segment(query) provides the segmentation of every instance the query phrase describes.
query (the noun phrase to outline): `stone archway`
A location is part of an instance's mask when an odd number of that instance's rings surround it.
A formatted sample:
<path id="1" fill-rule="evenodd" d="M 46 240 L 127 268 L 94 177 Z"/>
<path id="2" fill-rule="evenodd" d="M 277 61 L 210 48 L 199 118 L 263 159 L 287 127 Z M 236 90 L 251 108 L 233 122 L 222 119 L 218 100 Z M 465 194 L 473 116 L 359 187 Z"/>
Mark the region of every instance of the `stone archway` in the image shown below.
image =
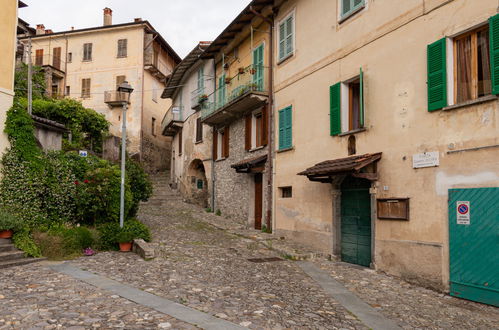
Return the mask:
<path id="1" fill-rule="evenodd" d="M 199 205 L 203 207 L 208 207 L 208 192 L 207 181 L 204 164 L 200 159 L 194 159 L 189 165 L 187 173 L 188 178 L 187 189 L 187 199 L 191 202 Z"/>

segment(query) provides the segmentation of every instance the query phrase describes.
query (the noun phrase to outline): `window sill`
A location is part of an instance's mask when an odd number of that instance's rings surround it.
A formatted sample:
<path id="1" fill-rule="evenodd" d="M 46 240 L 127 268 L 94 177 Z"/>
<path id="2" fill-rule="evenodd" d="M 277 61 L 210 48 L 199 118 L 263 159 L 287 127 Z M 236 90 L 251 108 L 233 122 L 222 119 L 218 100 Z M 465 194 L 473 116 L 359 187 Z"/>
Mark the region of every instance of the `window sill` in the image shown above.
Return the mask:
<path id="1" fill-rule="evenodd" d="M 293 49 L 293 52 L 289 54 L 283 58 L 278 60 L 277 64 L 278 66 L 286 62 L 291 58 L 294 56 L 295 52 Z"/>
<path id="2" fill-rule="evenodd" d="M 123 58 L 127 58 L 127 56 L 118 56 L 115 58 L 119 59 Z"/>
<path id="3" fill-rule="evenodd" d="M 195 144 L 199 144 L 203 142 L 203 140 L 198 140 L 200 141 L 195 141 Z"/>
<path id="4" fill-rule="evenodd" d="M 292 147 L 281 149 L 276 150 L 277 153 L 280 153 L 289 151 L 294 150 L 294 149 L 293 145 Z"/>
<path id="5" fill-rule="evenodd" d="M 338 24 L 341 24 L 346 21 L 365 8 L 365 4 L 363 5 L 347 14 L 343 15 L 338 22 Z"/>
<path id="6" fill-rule="evenodd" d="M 366 128 L 361 128 L 357 129 L 345 132 L 338 134 L 338 136 L 346 136 L 351 135 L 362 132 L 366 131 Z"/>
<path id="7" fill-rule="evenodd" d="M 215 162 L 220 162 L 226 160 L 226 158 L 218 158 L 220 159 L 216 159 Z"/>
<path id="8" fill-rule="evenodd" d="M 260 147 L 253 148 L 247 151 L 250 152 L 254 152 L 262 149 L 266 146 L 258 146 Z"/>
<path id="9" fill-rule="evenodd" d="M 82 60 L 82 62 L 92 62 L 91 58 L 90 60 Z"/>
<path id="10" fill-rule="evenodd" d="M 497 100 L 499 99 L 498 96 L 494 95 L 487 95 L 482 97 L 457 104 L 449 106 L 442 108 L 443 112 L 444 111 L 452 110 L 479 104 Z"/>

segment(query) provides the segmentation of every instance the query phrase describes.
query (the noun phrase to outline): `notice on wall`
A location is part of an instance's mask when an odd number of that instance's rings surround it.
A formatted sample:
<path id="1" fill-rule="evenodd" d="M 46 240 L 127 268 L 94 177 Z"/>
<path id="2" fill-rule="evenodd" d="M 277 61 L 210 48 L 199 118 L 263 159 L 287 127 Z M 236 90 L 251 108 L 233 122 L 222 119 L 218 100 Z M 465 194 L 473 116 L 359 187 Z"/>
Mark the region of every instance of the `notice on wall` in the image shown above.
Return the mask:
<path id="1" fill-rule="evenodd" d="M 470 201 L 457 201 L 456 204 L 456 214 L 457 224 L 460 225 L 470 225 Z"/>
<path id="2" fill-rule="evenodd" d="M 427 152 L 413 155 L 413 168 L 417 168 L 432 167 L 439 166 L 439 152 L 437 151 L 435 152 Z"/>
<path id="3" fill-rule="evenodd" d="M 79 156 L 83 157 L 87 157 L 88 156 L 88 152 L 85 150 L 79 150 Z"/>

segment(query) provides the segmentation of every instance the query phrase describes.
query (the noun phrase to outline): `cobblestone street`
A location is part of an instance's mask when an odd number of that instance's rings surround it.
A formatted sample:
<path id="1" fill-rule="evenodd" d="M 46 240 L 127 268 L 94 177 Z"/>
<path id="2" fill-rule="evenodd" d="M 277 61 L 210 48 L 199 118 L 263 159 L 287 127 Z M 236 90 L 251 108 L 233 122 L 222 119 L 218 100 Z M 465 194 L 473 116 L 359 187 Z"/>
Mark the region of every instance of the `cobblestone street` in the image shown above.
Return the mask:
<path id="1" fill-rule="evenodd" d="M 133 253 L 104 252 L 92 257 L 83 257 L 67 263 L 92 272 L 245 327 L 262 329 L 301 328 L 326 329 L 368 329 L 362 322 L 327 293 L 301 269 L 298 262 L 282 258 L 278 261 L 254 262 L 247 259 L 280 257 L 279 253 L 266 247 L 272 245 L 269 235 L 246 230 L 232 220 L 207 213 L 202 209 L 182 202 L 175 196 L 162 195 L 141 206 L 140 218 L 151 227 L 157 258 L 146 262 Z M 0 329 L 15 328 L 161 328 L 190 329 L 194 326 L 49 269 L 50 262 L 3 270 L 0 274 Z M 493 307 L 453 298 L 439 293 L 412 285 L 393 277 L 378 273 L 372 270 L 318 259 L 314 263 L 384 316 L 406 329 L 494 329 L 499 323 L 499 311 Z M 217 223 L 217 228 L 210 223 Z"/>

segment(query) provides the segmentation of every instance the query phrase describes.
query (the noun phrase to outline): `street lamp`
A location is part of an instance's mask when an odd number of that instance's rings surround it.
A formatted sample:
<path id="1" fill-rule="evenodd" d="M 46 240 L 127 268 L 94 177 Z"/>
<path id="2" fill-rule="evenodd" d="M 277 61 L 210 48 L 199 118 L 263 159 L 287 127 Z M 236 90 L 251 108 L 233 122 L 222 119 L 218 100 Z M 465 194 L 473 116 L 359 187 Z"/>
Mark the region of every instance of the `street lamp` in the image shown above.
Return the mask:
<path id="1" fill-rule="evenodd" d="M 126 113 L 127 109 L 130 99 L 131 94 L 133 90 L 132 86 L 126 81 L 125 81 L 119 85 L 117 89 L 120 98 L 123 102 L 122 115 L 122 133 L 121 156 L 121 179 L 120 202 L 120 227 L 123 228 L 124 224 L 124 208 L 125 186 L 125 175 L 126 153 Z"/>

